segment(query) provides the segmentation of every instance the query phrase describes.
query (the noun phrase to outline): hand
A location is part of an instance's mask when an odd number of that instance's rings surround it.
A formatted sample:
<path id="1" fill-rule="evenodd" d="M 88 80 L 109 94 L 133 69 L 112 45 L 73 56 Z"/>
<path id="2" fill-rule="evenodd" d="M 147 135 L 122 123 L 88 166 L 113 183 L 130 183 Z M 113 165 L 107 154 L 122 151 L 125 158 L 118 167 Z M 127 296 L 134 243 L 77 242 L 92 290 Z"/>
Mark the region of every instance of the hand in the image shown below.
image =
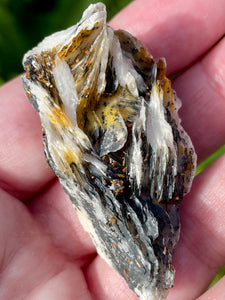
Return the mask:
<path id="1" fill-rule="evenodd" d="M 45 161 L 41 137 L 41 129 L 38 116 L 24 95 L 20 77 L 0 88 L 1 107 L 0 130 L 0 262 L 1 269 L 0 286 L 0 300 L 30 299 L 59 299 L 134 300 L 138 298 L 128 287 L 125 281 L 98 256 L 88 235 L 81 226 L 70 201 Z M 173 82 L 173 87 L 184 104 L 180 112 L 183 126 L 191 136 L 200 162 L 225 143 L 225 128 L 224 124 L 225 114 L 225 39 L 219 40 L 224 33 L 225 23 L 224 15 L 225 5 L 224 0 L 218 0 L 216 4 L 210 0 L 175 1 L 157 0 L 136 0 L 110 22 L 112 27 L 125 29 L 141 40 L 150 50 L 154 57 L 166 57 L 168 66 L 168 75 L 183 71 Z M 181 207 L 181 220 L 182 226 L 181 237 L 174 258 L 174 265 L 176 269 L 175 286 L 168 295 L 168 300 L 213 299 L 225 299 L 225 277 L 209 291 L 204 292 L 216 273 L 225 263 L 225 238 L 224 234 L 225 202 L 225 154 L 195 179 L 191 193 L 183 201 Z"/>

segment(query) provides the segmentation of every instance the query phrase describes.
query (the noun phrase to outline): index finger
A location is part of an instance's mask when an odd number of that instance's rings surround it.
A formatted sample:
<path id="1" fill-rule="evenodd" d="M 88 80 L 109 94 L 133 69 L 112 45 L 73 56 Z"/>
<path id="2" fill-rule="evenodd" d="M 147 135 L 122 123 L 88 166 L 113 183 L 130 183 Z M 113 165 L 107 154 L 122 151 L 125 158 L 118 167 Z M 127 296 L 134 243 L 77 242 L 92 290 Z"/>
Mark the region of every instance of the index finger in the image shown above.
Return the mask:
<path id="1" fill-rule="evenodd" d="M 225 20 L 222 13 L 225 8 L 225 4 L 223 0 L 218 0 L 216 5 L 209 0 L 203 2 L 199 0 L 186 2 L 180 1 L 159 1 L 155 0 L 149 1 L 139 0 L 134 2 L 129 6 L 115 18 L 111 21 L 110 25 L 128 30 L 144 42 L 155 56 L 166 56 L 170 72 L 182 68 L 193 60 L 202 53 L 220 37 L 225 24 Z M 0 186 L 19 198 L 26 198 L 42 189 L 54 176 L 48 167 L 44 158 L 39 121 L 38 117 L 31 107 L 23 92 L 22 85 L 19 78 L 14 81 L 7 84 L 1 90 L 1 120 L 0 143 L 5 148 L 1 150 L 0 157 Z M 199 30 L 191 29 L 191 20 L 197 17 L 196 8 L 199 12 L 200 6 L 202 14 Z M 208 29 L 203 41 L 199 43 L 200 51 L 196 47 L 202 28 Z M 180 22 L 175 20 L 181 12 L 187 17 L 179 18 Z M 182 43 L 184 35 L 186 38 L 186 43 Z M 188 46 L 190 42 L 193 42 L 193 47 Z M 202 17 L 205 16 L 208 11 L 208 18 Z M 168 37 L 177 37 L 173 40 Z M 177 28 L 182 28 L 182 30 L 177 31 Z M 180 62 L 184 58 L 184 63 Z"/>
<path id="2" fill-rule="evenodd" d="M 113 28 L 126 30 L 139 39 L 145 44 L 155 58 L 160 57 L 165 57 L 168 65 L 168 74 L 170 75 L 183 69 L 192 63 L 207 51 L 222 37 L 225 32 L 225 1 L 221 0 L 216 1 L 216 6 L 214 1 L 210 0 L 183 1 L 153 0 L 147 1 L 145 0 L 136 0 L 118 14 L 111 20 L 110 24 Z"/>

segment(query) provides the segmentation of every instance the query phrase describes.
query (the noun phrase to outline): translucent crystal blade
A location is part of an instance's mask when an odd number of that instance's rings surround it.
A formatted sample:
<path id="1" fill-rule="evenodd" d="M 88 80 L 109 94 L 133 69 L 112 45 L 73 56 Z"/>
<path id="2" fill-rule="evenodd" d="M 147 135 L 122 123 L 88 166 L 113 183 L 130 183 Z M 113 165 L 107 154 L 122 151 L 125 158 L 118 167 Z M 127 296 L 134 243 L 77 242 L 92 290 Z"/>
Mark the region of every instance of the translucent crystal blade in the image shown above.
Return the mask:
<path id="1" fill-rule="evenodd" d="M 166 65 L 164 59 L 154 60 L 145 47 L 136 39 L 128 33 L 121 30 L 115 31 L 107 26 L 105 6 L 100 3 L 88 7 L 79 23 L 68 29 L 54 34 L 46 38 L 36 47 L 25 54 L 23 61 L 26 74 L 23 78 L 24 89 L 30 101 L 39 114 L 42 123 L 45 152 L 48 162 L 73 202 L 79 218 L 84 227 L 90 234 L 99 254 L 126 279 L 131 289 L 142 299 L 165 299 L 168 289 L 173 286 L 174 272 L 172 265 L 172 256 L 179 238 L 180 223 L 179 218 L 179 204 L 183 197 L 190 189 L 195 170 L 196 156 L 190 139 L 181 126 L 178 114 L 180 103 L 171 87 L 170 81 L 166 76 Z"/>

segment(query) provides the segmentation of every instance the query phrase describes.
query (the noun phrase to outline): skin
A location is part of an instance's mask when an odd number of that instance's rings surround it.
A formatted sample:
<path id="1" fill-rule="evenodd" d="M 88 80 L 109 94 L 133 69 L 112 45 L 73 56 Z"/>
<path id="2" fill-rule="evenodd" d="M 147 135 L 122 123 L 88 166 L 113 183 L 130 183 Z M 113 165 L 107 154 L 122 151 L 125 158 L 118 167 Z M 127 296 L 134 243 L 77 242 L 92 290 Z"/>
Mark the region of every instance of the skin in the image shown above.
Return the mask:
<path id="1" fill-rule="evenodd" d="M 2 87 L 0 91 L 1 104 L 0 109 L 0 222 L 0 299 L 26 299 L 33 300 L 40 299 L 125 300 L 139 299 L 128 287 L 125 281 L 99 257 L 88 235 L 81 226 L 71 203 L 58 181 L 48 166 L 44 158 L 39 117 L 29 103 L 24 94 L 20 78 L 16 78 Z M 225 23 L 225 0 L 208 0 L 179 1 L 175 0 L 136 0 L 109 23 L 114 28 L 123 28 L 138 38 L 148 47 L 155 58 L 163 56 L 167 58 L 168 76 L 179 71 L 184 71 L 171 83 L 183 103 L 180 113 L 183 125 L 192 138 L 200 162 L 225 143 L 225 128 L 224 124 L 225 110 L 225 38 L 221 39 L 224 33 Z M 205 292 L 209 284 L 217 272 L 225 263 L 225 219 L 225 154 L 202 173 L 195 178 L 191 192 L 185 197 L 180 208 L 182 225 L 181 236 L 174 258 L 174 265 L 176 269 L 175 286 L 169 293 L 168 300 L 213 299 L 225 299 L 225 278 L 221 279 L 213 288 Z"/>

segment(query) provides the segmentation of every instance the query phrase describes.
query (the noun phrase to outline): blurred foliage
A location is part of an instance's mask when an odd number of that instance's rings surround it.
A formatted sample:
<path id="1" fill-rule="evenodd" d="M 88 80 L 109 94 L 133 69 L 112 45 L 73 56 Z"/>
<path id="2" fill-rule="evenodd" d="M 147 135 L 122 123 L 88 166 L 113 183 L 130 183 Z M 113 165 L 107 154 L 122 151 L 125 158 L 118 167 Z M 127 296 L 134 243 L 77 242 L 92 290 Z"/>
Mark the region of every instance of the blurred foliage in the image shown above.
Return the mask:
<path id="1" fill-rule="evenodd" d="M 0 85 L 4 82 L 24 71 L 23 70 L 21 63 L 23 55 L 25 52 L 34 46 L 46 36 L 56 31 L 64 29 L 76 23 L 81 17 L 83 11 L 91 3 L 95 3 L 100 1 L 93 1 L 85 0 L 81 1 L 71 0 L 0 0 Z M 106 4 L 108 13 L 108 19 L 110 19 L 132 0 L 105 0 L 104 3 Z"/>

